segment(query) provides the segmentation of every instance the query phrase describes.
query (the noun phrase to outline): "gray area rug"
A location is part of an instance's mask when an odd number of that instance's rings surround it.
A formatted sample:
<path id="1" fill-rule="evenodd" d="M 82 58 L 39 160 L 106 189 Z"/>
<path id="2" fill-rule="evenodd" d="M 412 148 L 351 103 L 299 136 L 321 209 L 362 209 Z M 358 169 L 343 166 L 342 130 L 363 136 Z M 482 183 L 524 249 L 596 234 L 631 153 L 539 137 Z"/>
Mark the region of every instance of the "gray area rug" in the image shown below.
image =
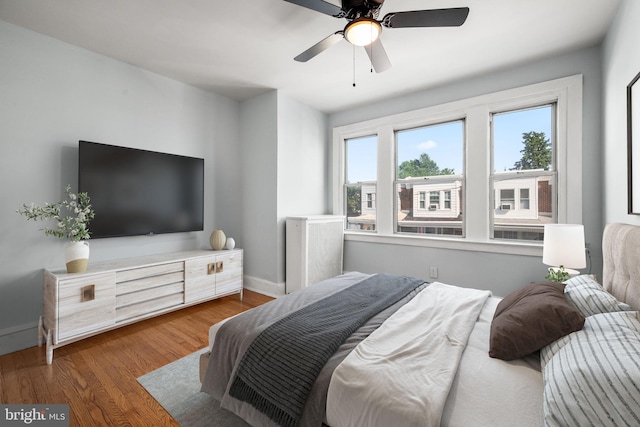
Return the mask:
<path id="1" fill-rule="evenodd" d="M 201 350 L 142 376 L 136 380 L 166 409 L 181 426 L 186 427 L 212 426 L 217 427 L 245 427 L 250 426 L 245 421 L 226 410 L 221 408 L 219 402 L 206 393 L 200 392 L 200 383 L 198 375 L 200 354 L 206 350 Z"/>

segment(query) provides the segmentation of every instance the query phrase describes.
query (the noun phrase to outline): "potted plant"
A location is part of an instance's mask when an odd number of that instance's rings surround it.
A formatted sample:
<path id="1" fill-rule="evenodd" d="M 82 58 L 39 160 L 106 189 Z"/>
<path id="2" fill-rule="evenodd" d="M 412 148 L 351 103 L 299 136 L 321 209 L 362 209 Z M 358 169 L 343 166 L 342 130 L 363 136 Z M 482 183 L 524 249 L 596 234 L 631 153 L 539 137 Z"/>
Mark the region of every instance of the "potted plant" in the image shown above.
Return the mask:
<path id="1" fill-rule="evenodd" d="M 45 235 L 70 240 L 65 246 L 65 259 L 67 272 L 72 273 L 86 271 L 89 255 L 89 247 L 87 241 L 90 237 L 88 226 L 89 222 L 93 219 L 95 214 L 90 203 L 90 199 L 87 193 L 80 193 L 76 194 L 71 192 L 71 186 L 67 185 L 65 189 L 68 198 L 53 204 L 47 203 L 43 206 L 39 206 L 33 203 L 29 204 L 23 204 L 22 209 L 18 209 L 17 213 L 23 215 L 29 220 L 56 220 L 56 228 L 43 228 Z"/>

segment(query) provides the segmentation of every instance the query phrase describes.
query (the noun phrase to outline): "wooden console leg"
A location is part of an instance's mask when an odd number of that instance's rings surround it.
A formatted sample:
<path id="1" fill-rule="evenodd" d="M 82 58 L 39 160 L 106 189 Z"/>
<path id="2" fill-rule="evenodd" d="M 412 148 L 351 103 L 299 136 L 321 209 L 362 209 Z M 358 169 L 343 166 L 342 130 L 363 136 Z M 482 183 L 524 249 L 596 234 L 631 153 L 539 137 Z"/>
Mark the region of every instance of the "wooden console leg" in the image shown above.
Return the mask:
<path id="1" fill-rule="evenodd" d="M 38 347 L 41 347 L 43 343 L 44 339 L 44 332 L 43 317 L 42 314 L 39 318 L 38 327 Z"/>
<path id="2" fill-rule="evenodd" d="M 51 330 L 50 330 L 47 331 L 46 342 L 46 359 L 48 365 L 52 364 L 53 354 L 52 332 Z"/>

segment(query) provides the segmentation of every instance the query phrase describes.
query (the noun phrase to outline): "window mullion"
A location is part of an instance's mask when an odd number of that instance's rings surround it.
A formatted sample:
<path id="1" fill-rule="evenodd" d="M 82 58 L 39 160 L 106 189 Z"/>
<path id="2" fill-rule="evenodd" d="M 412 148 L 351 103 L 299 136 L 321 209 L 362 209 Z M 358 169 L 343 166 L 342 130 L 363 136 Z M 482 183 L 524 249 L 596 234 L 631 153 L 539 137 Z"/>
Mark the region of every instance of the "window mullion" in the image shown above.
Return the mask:
<path id="1" fill-rule="evenodd" d="M 490 156 L 488 140 L 490 135 L 489 122 L 489 107 L 480 105 L 469 109 L 466 119 L 465 172 L 465 191 L 464 222 L 466 226 L 466 237 L 475 240 L 489 240 L 489 201 L 487 197 L 489 193 L 489 183 L 487 178 L 490 172 Z"/>
<path id="2" fill-rule="evenodd" d="M 344 185 L 346 178 L 345 170 L 346 154 L 345 156 L 346 148 L 345 137 L 340 133 L 338 129 L 334 129 L 333 132 L 332 159 L 332 166 L 333 188 L 331 201 L 332 203 L 332 210 L 335 215 L 345 215 L 345 198 Z"/>
<path id="3" fill-rule="evenodd" d="M 394 178 L 395 180 L 395 136 L 393 127 L 390 125 L 379 127 L 378 134 L 378 159 L 377 206 L 377 220 L 378 232 L 381 234 L 393 234 L 395 224 L 393 214 L 395 203 Z"/>

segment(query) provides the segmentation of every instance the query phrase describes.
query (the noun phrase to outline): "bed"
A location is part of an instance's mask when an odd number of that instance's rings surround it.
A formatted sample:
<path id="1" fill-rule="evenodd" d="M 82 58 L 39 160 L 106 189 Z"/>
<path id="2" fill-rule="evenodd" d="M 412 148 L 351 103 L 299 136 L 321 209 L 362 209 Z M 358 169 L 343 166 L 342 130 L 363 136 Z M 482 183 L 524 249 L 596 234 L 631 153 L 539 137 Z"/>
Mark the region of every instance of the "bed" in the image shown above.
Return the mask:
<path id="1" fill-rule="evenodd" d="M 374 275 L 352 272 L 330 279 L 215 324 L 209 330 L 210 351 L 202 356 L 200 365 L 202 389 L 253 426 L 445 426 L 640 425 L 640 325 L 637 312 L 640 308 L 640 227 L 612 223 L 605 228 L 603 239 L 604 268 L 602 286 L 593 275 L 579 275 L 562 284 L 544 282 L 527 284 L 504 298 L 497 298 L 481 288 L 471 289 L 389 275 Z"/>

